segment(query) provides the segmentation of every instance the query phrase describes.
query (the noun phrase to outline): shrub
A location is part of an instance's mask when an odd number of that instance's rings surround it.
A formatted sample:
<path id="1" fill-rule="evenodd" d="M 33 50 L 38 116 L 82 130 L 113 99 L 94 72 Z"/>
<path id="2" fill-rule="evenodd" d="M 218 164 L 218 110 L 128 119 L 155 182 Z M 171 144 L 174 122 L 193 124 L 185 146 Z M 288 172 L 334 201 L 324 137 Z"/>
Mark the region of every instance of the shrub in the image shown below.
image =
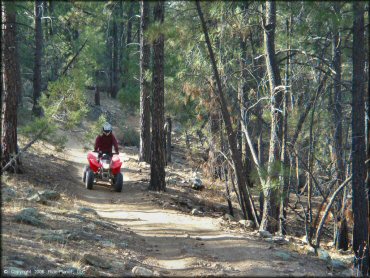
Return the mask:
<path id="1" fill-rule="evenodd" d="M 126 146 L 135 146 L 139 147 L 140 141 L 140 135 L 138 131 L 131 127 L 127 127 L 123 126 L 125 127 L 121 127 L 119 132 L 116 132 L 117 136 L 117 140 L 124 144 Z"/>

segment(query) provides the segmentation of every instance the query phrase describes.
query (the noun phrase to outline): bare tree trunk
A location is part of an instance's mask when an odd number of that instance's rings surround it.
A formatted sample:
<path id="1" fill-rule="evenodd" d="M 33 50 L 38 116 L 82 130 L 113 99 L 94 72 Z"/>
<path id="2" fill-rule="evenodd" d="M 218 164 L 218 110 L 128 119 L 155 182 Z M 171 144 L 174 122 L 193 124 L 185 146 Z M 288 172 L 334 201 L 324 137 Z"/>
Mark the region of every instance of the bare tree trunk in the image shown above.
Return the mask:
<path id="1" fill-rule="evenodd" d="M 256 106 L 257 124 L 256 128 L 257 142 L 257 154 L 258 160 L 260 165 L 264 165 L 265 160 L 264 155 L 264 147 L 262 133 L 263 135 L 263 130 L 262 113 L 263 115 L 262 107 L 259 102 Z M 259 83 L 262 82 L 263 76 L 264 75 L 263 68 L 264 67 L 261 62 L 258 62 L 259 60 L 252 59 L 253 68 L 253 72 L 257 79 Z M 252 52 L 253 57 L 256 57 L 257 54 L 255 48 L 260 48 L 262 45 L 263 37 L 257 32 L 257 39 L 253 41 L 253 35 L 250 31 L 250 41 Z M 264 199 L 264 194 L 262 188 L 259 195 L 259 207 L 260 215 L 264 214 L 263 213 Z M 260 86 L 257 86 L 256 90 L 257 102 L 261 98 Z M 249 145 L 247 139 L 246 145 Z"/>
<path id="2" fill-rule="evenodd" d="M 135 2 L 132 0 L 130 0 L 130 4 L 128 13 L 127 26 L 126 44 L 125 49 L 125 56 L 123 68 L 123 80 L 122 84 L 123 88 L 126 88 L 128 79 L 129 67 L 129 58 L 130 60 L 129 51 L 129 44 L 131 44 L 132 40 L 132 24 L 133 14 L 134 16 L 133 10 Z"/>
<path id="3" fill-rule="evenodd" d="M 119 59 L 118 61 L 119 55 L 119 43 L 118 34 L 117 17 L 119 17 L 118 12 L 119 10 L 117 6 L 119 4 L 115 3 L 112 14 L 113 14 L 112 31 L 112 44 L 113 42 L 112 49 L 112 82 L 111 93 L 111 97 L 115 99 L 117 96 L 118 90 L 119 90 L 118 86 L 119 72 Z"/>
<path id="4" fill-rule="evenodd" d="M 316 231 L 315 239 L 315 243 L 316 247 L 319 247 L 320 245 L 321 232 L 327 217 L 333 203 L 338 193 L 351 181 L 352 177 L 352 176 L 348 178 L 337 188 L 337 189 L 333 194 L 329 201 L 329 202 L 320 221 L 320 222 Z"/>
<path id="5" fill-rule="evenodd" d="M 354 21 L 353 22 L 353 45 L 352 49 L 353 69 L 352 94 L 352 183 L 352 190 L 353 198 L 352 203 L 354 219 L 353 234 L 353 250 L 357 258 L 354 267 L 360 270 L 365 277 L 369 268 L 369 256 L 368 227 L 369 223 L 368 214 L 368 201 L 365 189 L 365 132 L 365 109 L 364 105 L 365 101 L 364 96 L 364 68 L 365 64 L 364 55 L 364 2 L 353 2 Z"/>
<path id="6" fill-rule="evenodd" d="M 201 21 L 202 26 L 205 37 L 208 50 L 214 74 L 218 89 L 217 99 L 220 105 L 223 118 L 227 132 L 227 135 L 232 158 L 234 164 L 235 172 L 241 198 L 242 204 L 245 204 L 246 210 L 242 212 L 244 213 L 244 218 L 253 219 L 257 227 L 259 224 L 259 220 L 256 213 L 252 199 L 247 186 L 246 175 L 245 170 L 243 167 L 242 161 L 237 149 L 236 134 L 232 127 L 229 110 L 228 112 L 226 101 L 223 92 L 221 82 L 217 68 L 216 63 L 208 33 L 207 27 L 201 9 L 199 0 L 197 0 L 196 3 L 198 14 Z"/>
<path id="7" fill-rule="evenodd" d="M 279 189 L 273 185 L 279 182 L 279 172 L 277 164 L 280 160 L 281 155 L 280 142 L 282 142 L 282 138 L 283 120 L 281 112 L 283 108 L 283 103 L 282 99 L 283 91 L 280 86 L 281 82 L 279 70 L 275 57 L 275 35 L 276 13 L 276 2 L 272 1 L 268 1 L 266 4 L 266 22 L 263 22 L 265 46 L 267 71 L 268 71 L 271 96 L 271 130 L 269 156 L 268 167 L 268 176 L 265 188 L 264 189 L 264 207 L 260 230 L 267 230 L 270 232 L 276 232 L 279 228 L 279 206 L 278 197 Z"/>
<path id="8" fill-rule="evenodd" d="M 5 21 L 2 25 L 2 41 L 1 45 L 2 59 L 2 75 L 3 83 L 2 102 L 1 133 L 1 167 L 5 166 L 17 152 L 17 119 L 18 95 L 21 90 L 21 82 L 19 72 L 18 51 L 16 36 L 17 29 L 16 22 L 16 10 L 14 2 L 2 2 L 2 17 Z M 7 168 L 17 172 L 18 169 L 14 168 Z"/>
<path id="9" fill-rule="evenodd" d="M 283 102 L 283 136 L 281 158 L 283 170 L 283 175 L 281 178 L 280 184 L 282 195 L 280 200 L 279 225 L 279 232 L 282 234 L 286 234 L 286 229 L 287 205 L 289 202 L 289 176 L 287 175 L 288 165 L 287 139 L 288 133 L 288 106 L 289 94 L 290 90 L 288 89 L 290 84 L 290 61 L 289 57 L 290 55 L 290 51 L 288 51 L 287 56 L 285 75 L 285 83 L 286 89 L 284 93 Z M 286 21 L 287 37 L 287 49 L 290 49 L 290 26 L 288 18 Z"/>
<path id="10" fill-rule="evenodd" d="M 166 161 L 167 163 L 171 162 L 171 142 L 172 124 L 171 118 L 169 115 L 166 119 L 166 129 L 165 127 L 166 135 Z"/>
<path id="11" fill-rule="evenodd" d="M 34 10 L 35 28 L 35 52 L 34 56 L 35 58 L 34 62 L 33 85 L 33 106 L 32 111 L 35 116 L 42 116 L 42 111 L 39 105 L 39 99 L 41 95 L 41 86 L 42 78 L 41 69 L 42 57 L 43 39 L 41 19 L 42 17 L 43 1 L 39 0 L 35 0 Z"/>
<path id="12" fill-rule="evenodd" d="M 148 27 L 149 21 L 149 2 L 145 1 L 141 1 L 141 18 L 140 41 L 140 121 L 141 125 L 140 134 L 140 161 L 144 161 L 150 164 L 150 146 L 151 142 L 150 125 L 151 116 L 150 111 L 150 85 L 146 75 L 149 71 L 150 55 L 150 46 L 147 40 L 144 35 Z"/>
<path id="13" fill-rule="evenodd" d="M 228 166 L 223 166 L 224 170 L 225 188 L 227 201 L 230 214 L 230 215 L 234 216 L 234 213 L 231 198 L 229 187 L 229 181 L 228 177 L 229 175 L 228 173 L 230 170 Z"/>
<path id="14" fill-rule="evenodd" d="M 334 80 L 334 98 L 333 121 L 335 125 L 334 132 L 334 141 L 333 158 L 336 168 L 336 173 L 337 185 L 340 185 L 344 181 L 345 175 L 345 171 L 343 159 L 342 134 L 342 103 L 341 80 L 341 41 L 340 34 L 338 30 L 338 22 L 334 20 L 333 25 L 333 66 L 335 71 Z M 334 240 L 336 249 L 343 249 L 347 250 L 348 238 L 346 222 L 343 218 L 345 215 L 341 213 L 341 206 L 346 205 L 341 203 L 344 199 L 341 193 L 340 197 L 335 208 L 336 208 L 334 221 L 335 225 L 334 230 L 338 232 L 334 236 Z M 340 3 L 336 2 L 334 5 L 334 9 L 337 17 L 340 17 Z M 338 217 L 341 221 L 341 229 L 338 229 L 337 224 Z"/>
<path id="15" fill-rule="evenodd" d="M 313 225 L 312 204 L 313 182 L 312 174 L 313 172 L 313 165 L 314 151 L 315 141 L 313 133 L 314 117 L 316 106 L 317 99 L 315 99 L 312 112 L 311 115 L 310 127 L 309 132 L 309 142 L 308 161 L 307 166 L 308 164 L 307 191 L 307 195 L 308 199 L 307 204 L 307 217 L 309 226 L 307 238 L 311 244 L 312 241 L 313 233 Z"/>
<path id="16" fill-rule="evenodd" d="M 247 183 L 253 188 L 253 184 L 250 178 L 250 175 L 252 171 L 251 154 L 249 150 L 247 141 L 242 131 L 242 125 L 241 121 L 244 121 L 244 124 L 247 125 L 249 120 L 249 117 L 245 108 L 249 106 L 248 91 L 247 93 L 248 86 L 247 82 L 248 75 L 246 59 L 247 59 L 247 48 L 245 39 L 241 38 L 240 37 L 241 56 L 239 61 L 241 74 L 240 77 L 240 81 L 238 95 L 238 100 L 240 108 L 240 112 L 238 116 L 238 131 L 237 129 L 238 137 L 238 149 L 242 157 L 243 153 L 243 138 L 246 143 L 244 145 L 246 146 L 245 150 L 244 165 L 247 176 Z M 247 7 L 244 7 L 244 13 L 246 13 Z"/>
<path id="17" fill-rule="evenodd" d="M 94 101 L 96 106 L 100 106 L 100 89 L 99 82 L 100 84 L 99 79 L 99 71 L 95 71 L 95 88 Z"/>
<path id="18" fill-rule="evenodd" d="M 165 191 L 166 187 L 165 180 L 165 160 L 164 137 L 164 35 L 162 32 L 155 40 L 153 44 L 153 59 L 154 57 L 153 66 L 153 106 L 152 129 L 151 156 L 151 176 L 149 190 L 161 191 Z M 162 24 L 164 20 L 164 1 L 156 1 L 154 8 L 154 20 Z"/>

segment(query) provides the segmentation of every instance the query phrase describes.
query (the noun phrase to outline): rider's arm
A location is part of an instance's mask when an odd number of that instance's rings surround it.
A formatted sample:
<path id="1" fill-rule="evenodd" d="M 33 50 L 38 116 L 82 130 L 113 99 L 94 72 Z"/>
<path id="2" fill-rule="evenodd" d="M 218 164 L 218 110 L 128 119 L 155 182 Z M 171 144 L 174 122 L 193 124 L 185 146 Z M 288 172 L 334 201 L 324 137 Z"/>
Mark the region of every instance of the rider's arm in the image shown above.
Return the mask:
<path id="1" fill-rule="evenodd" d="M 100 136 L 97 136 L 96 141 L 95 139 L 94 151 L 98 151 L 98 150 L 100 147 Z"/>
<path id="2" fill-rule="evenodd" d="M 114 148 L 116 153 L 119 153 L 118 148 L 118 144 L 116 139 L 114 135 L 112 133 L 112 139 Z"/>

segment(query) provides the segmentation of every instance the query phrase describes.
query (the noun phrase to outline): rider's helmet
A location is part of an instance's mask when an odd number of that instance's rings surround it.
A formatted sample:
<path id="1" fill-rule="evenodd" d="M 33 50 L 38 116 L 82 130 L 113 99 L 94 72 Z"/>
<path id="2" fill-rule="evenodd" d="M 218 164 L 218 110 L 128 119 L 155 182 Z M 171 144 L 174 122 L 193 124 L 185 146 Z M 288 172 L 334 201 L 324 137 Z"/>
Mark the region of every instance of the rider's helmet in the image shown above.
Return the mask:
<path id="1" fill-rule="evenodd" d="M 111 124 L 109 124 L 108 122 L 104 124 L 103 127 L 103 134 L 107 136 L 110 135 L 111 131 L 112 133 L 112 128 Z"/>

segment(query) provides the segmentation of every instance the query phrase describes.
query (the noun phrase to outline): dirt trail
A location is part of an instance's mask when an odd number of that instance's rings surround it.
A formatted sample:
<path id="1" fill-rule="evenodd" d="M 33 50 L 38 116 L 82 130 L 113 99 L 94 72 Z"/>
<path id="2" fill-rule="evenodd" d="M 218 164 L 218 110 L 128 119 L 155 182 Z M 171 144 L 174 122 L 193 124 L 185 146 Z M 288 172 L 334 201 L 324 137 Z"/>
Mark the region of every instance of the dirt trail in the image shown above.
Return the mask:
<path id="1" fill-rule="evenodd" d="M 141 236 L 150 247 L 146 249 L 146 256 L 142 263 L 160 270 L 163 275 L 178 275 L 183 276 L 206 275 L 269 276 L 286 275 L 300 276 L 309 275 L 322 276 L 327 274 L 326 264 L 322 261 L 285 250 L 280 247 L 245 234 L 227 233 L 220 229 L 218 219 L 204 216 L 195 216 L 168 209 L 164 209 L 152 202 L 152 193 L 147 193 L 148 179 L 148 172 L 142 172 L 137 161 L 138 157 L 135 150 L 125 148 L 120 155 L 124 162 L 122 170 L 124 177 L 124 188 L 121 193 L 113 192 L 107 187 L 96 185 L 93 190 L 86 190 L 81 180 L 81 170 L 86 161 L 86 154 L 83 150 L 78 138 L 69 135 L 70 139 L 67 146 L 66 159 L 70 160 L 73 166 L 72 177 L 75 182 L 70 185 L 81 205 L 94 208 L 100 216 L 124 226 Z M 289 254 L 287 259 L 282 257 L 281 251 Z"/>

